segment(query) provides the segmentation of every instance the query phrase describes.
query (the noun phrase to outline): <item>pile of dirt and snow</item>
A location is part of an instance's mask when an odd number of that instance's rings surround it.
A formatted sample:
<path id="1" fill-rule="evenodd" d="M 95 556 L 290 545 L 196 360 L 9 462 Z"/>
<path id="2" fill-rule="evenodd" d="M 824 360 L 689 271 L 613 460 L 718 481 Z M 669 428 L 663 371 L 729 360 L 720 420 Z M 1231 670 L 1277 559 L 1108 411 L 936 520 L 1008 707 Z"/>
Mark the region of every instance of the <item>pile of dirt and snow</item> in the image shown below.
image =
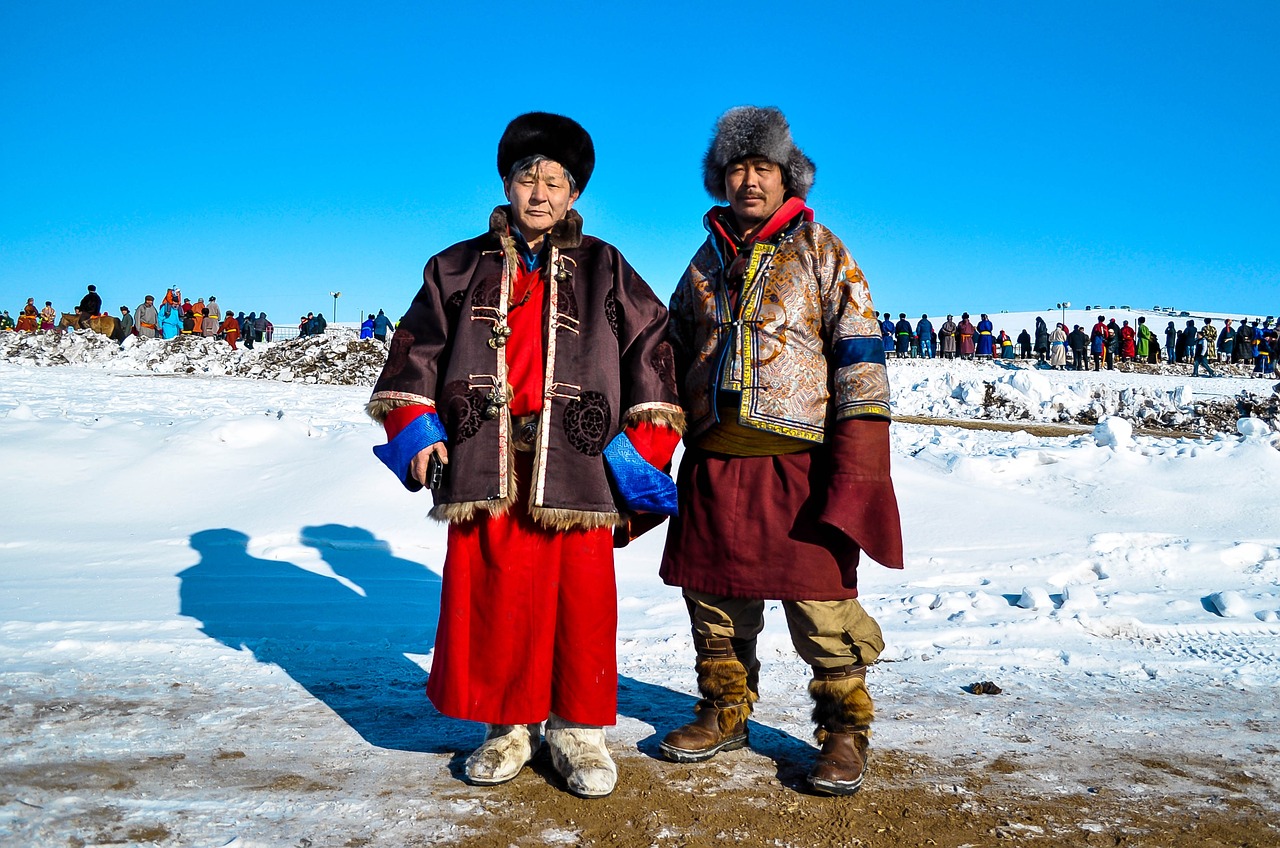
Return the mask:
<path id="1" fill-rule="evenodd" d="M 41 366 L 80 365 L 108 370 L 168 374 L 224 375 L 294 382 L 342 385 L 373 385 L 386 360 L 388 344 L 374 339 L 359 339 L 356 332 L 335 327 L 324 334 L 271 343 L 259 343 L 251 350 L 242 345 L 233 350 L 225 341 L 187 334 L 170 340 L 130 337 L 121 345 L 90 331 L 0 334 L 0 361 Z"/>
<path id="2" fill-rule="evenodd" d="M 894 414 L 928 419 L 1090 425 L 1111 417 L 1123 418 L 1142 430 L 1208 435 L 1237 433 L 1240 419 L 1256 419 L 1280 431 L 1280 405 L 1270 383 L 1249 379 L 1246 371 L 1216 379 L 1192 378 L 1186 365 L 1168 365 L 1140 371 L 1068 372 L 1039 369 L 1032 363 L 931 360 L 892 360 L 889 365 Z M 372 339 L 359 339 L 356 331 L 332 326 L 325 334 L 231 350 L 226 342 L 189 335 L 167 340 L 130 338 L 121 346 L 89 331 L 0 334 L 0 361 L 43 366 L 76 365 L 118 372 L 224 375 L 302 383 L 373 386 L 386 360 L 389 344 Z"/>
<path id="3" fill-rule="evenodd" d="M 889 368 L 895 414 L 945 419 L 1092 425 L 1108 418 L 1122 418 L 1145 430 L 1204 434 L 1237 434 L 1240 419 L 1256 419 L 1280 431 L 1280 404 L 1271 384 L 1240 376 L 1206 379 L 1171 369 L 1170 373 L 1080 372 L 1043 370 L 1028 362 L 1014 365 L 937 360 L 891 362 Z"/>

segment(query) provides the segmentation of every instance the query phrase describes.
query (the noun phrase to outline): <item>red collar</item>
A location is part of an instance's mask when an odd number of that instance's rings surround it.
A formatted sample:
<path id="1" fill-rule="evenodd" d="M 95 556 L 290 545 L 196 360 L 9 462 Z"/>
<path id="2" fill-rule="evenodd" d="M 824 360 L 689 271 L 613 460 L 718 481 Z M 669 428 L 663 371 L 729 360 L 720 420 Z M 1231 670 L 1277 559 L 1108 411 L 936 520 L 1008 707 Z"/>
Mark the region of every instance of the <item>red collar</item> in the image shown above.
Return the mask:
<path id="1" fill-rule="evenodd" d="M 743 239 L 731 226 L 731 211 L 729 207 L 715 206 L 707 216 L 714 235 L 720 237 L 730 248 L 734 254 L 752 244 L 769 240 L 785 229 L 799 215 L 803 214 L 804 220 L 810 222 L 814 220 L 814 211 L 806 206 L 803 198 L 793 197 L 787 199 L 762 227 L 749 239 Z"/>

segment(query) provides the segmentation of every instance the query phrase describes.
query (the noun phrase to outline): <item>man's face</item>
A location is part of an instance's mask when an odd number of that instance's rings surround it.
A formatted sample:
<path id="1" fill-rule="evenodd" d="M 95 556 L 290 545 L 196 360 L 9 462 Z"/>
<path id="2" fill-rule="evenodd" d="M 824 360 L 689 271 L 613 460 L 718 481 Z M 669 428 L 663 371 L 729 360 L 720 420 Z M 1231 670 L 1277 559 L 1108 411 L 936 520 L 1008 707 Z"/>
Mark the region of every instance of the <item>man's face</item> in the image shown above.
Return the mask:
<path id="1" fill-rule="evenodd" d="M 781 168 L 775 163 L 761 157 L 750 157 L 730 164 L 725 172 L 726 193 L 731 209 L 741 228 L 745 230 L 752 229 L 767 221 L 780 207 L 785 199 L 785 188 Z"/>
<path id="2" fill-rule="evenodd" d="M 516 176 L 504 184 L 505 194 L 511 205 L 515 225 L 530 243 L 537 241 L 551 230 L 553 226 L 565 217 L 578 197 L 578 193 L 573 191 L 561 165 L 545 159 L 525 173 Z"/>

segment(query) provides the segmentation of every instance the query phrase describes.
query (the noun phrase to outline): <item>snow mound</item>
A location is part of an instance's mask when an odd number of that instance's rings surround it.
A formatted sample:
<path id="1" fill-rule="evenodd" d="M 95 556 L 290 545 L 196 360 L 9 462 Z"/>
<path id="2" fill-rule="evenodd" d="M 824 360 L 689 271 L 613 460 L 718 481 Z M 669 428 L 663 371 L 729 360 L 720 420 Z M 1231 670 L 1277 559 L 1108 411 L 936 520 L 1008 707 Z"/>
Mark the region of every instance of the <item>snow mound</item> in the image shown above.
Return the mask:
<path id="1" fill-rule="evenodd" d="M 1130 422 L 1122 418 L 1114 416 L 1108 416 L 1096 425 L 1093 432 L 1094 438 L 1098 446 L 1119 449 L 1132 445 L 1133 427 Z"/>
<path id="2" fill-rule="evenodd" d="M 147 339 L 131 336 L 121 345 L 88 330 L 0 334 L 0 361 L 38 366 L 81 365 L 116 372 L 146 372 L 158 374 L 193 374 L 222 375 L 314 384 L 373 386 L 387 358 L 388 344 L 374 339 L 359 339 L 357 332 L 343 328 L 331 328 L 325 334 L 272 343 L 258 343 L 253 350 L 242 346 L 234 350 L 225 341 L 187 334 L 173 339 Z"/>

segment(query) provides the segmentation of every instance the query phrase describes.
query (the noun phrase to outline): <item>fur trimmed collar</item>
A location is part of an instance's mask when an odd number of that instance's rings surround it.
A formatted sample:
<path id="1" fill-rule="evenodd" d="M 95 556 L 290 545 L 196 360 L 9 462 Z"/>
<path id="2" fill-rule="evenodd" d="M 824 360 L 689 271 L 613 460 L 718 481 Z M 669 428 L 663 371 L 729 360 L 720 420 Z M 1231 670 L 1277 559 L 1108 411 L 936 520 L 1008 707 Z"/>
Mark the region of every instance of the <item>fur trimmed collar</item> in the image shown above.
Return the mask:
<path id="1" fill-rule="evenodd" d="M 583 220 L 576 210 L 570 209 L 565 217 L 554 225 L 547 237 L 553 246 L 559 249 L 576 248 L 581 244 L 583 231 Z M 510 206 L 503 205 L 495 208 L 491 214 L 489 221 L 490 232 L 501 240 L 510 238 Z"/>

